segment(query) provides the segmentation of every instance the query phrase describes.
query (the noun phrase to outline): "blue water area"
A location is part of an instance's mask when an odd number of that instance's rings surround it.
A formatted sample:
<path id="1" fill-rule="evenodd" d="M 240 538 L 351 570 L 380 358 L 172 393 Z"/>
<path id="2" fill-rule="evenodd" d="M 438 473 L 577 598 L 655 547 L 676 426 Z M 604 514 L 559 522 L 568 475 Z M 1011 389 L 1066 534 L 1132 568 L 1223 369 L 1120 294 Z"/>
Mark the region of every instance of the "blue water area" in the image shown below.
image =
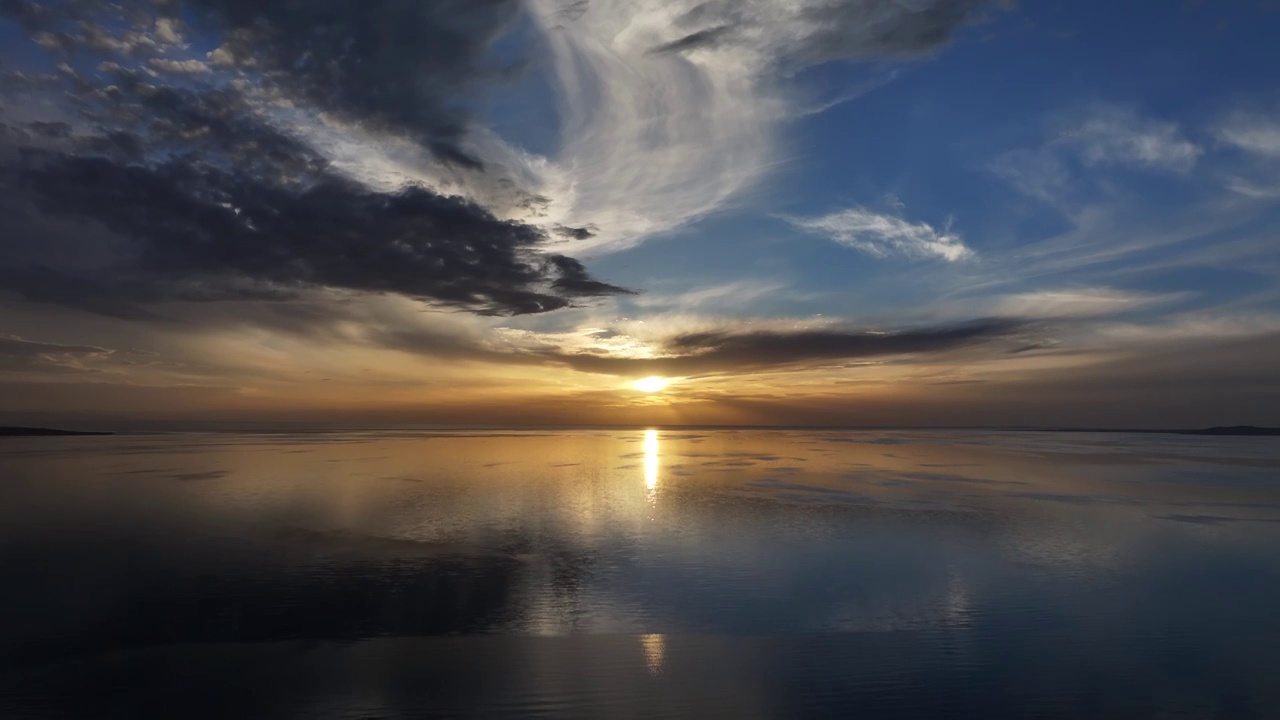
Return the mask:
<path id="1" fill-rule="evenodd" d="M 186 718 L 633 717 L 1061 717 L 1280 717 L 1280 440 L 1135 434 L 956 431 L 634 431 L 420 431 L 288 434 L 184 434 L 0 439 L 0 717 Z"/>

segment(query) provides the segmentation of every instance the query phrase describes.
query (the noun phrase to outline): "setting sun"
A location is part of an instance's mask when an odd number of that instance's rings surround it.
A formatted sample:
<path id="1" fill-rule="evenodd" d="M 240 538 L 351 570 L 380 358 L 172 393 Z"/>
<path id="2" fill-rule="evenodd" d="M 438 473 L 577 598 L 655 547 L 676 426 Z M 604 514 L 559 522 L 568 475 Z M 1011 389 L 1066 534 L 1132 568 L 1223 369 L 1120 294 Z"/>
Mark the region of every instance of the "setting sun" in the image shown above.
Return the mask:
<path id="1" fill-rule="evenodd" d="M 652 376 L 637 381 L 632 384 L 632 387 L 637 390 L 648 393 L 654 393 L 659 392 L 669 386 L 670 380 L 660 377 Z"/>
<path id="2" fill-rule="evenodd" d="M 1280 0 L 0 0 L 0 578 L 16 576 L 0 607 L 0 717 L 218 717 L 217 707 L 324 716 L 821 717 L 1086 717 L 1110 706 L 1119 716 L 1280 717 L 1280 580 L 1280 65 Z M 59 569 L 90 575 L 91 594 L 62 579 Z"/>

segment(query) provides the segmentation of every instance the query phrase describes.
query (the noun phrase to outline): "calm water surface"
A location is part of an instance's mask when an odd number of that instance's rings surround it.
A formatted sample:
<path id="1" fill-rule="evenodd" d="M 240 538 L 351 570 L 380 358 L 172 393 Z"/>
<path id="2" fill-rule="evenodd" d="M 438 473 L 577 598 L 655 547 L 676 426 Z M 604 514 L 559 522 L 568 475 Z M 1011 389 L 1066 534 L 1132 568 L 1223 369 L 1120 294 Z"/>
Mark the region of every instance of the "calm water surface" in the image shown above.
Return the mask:
<path id="1" fill-rule="evenodd" d="M 969 432 L 425 432 L 286 435 L 181 435 L 0 439 L 0 717 L 797 717 L 1280 717 L 1280 440 L 1266 438 Z"/>

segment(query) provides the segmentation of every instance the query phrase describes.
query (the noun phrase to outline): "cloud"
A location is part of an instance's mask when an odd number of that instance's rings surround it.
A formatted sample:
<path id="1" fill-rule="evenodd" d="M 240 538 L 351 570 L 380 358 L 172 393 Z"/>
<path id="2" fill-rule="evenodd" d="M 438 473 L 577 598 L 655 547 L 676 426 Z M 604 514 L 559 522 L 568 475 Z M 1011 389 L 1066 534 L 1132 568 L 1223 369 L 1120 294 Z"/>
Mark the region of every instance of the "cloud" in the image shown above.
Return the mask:
<path id="1" fill-rule="evenodd" d="M 26 127 L 34 134 L 45 138 L 62 140 L 71 137 L 72 132 L 72 128 L 68 123 L 62 122 L 56 122 L 34 121 L 26 124 Z"/>
<path id="2" fill-rule="evenodd" d="M 1008 340 L 1022 335 L 1030 327 L 1024 322 L 993 319 L 893 332 L 868 331 L 839 328 L 816 328 L 788 331 L 761 330 L 747 331 L 720 329 L 680 334 L 663 340 L 659 349 L 661 356 L 649 358 L 618 357 L 585 352 L 573 353 L 546 351 L 531 353 L 535 357 L 564 364 L 578 371 L 617 375 L 641 375 L 686 376 L 716 373 L 733 373 L 792 367 L 807 367 L 847 363 L 852 361 L 900 355 L 941 353 L 969 346 Z"/>
<path id="3" fill-rule="evenodd" d="M 550 285 L 553 289 L 571 297 L 602 297 L 627 294 L 633 294 L 633 291 L 592 279 L 581 262 L 563 255 L 548 255 L 547 260 L 548 266 L 553 269 L 557 277 Z"/>
<path id="4" fill-rule="evenodd" d="M 670 0 L 666 1 L 594 0 L 589 4 L 559 0 L 530 0 L 531 14 L 546 37 L 563 120 L 561 149 L 535 175 L 536 192 L 552 200 L 546 210 L 550 221 L 573 225 L 595 224 L 601 230 L 594 237 L 569 242 L 566 247 L 618 250 L 712 214 L 753 189 L 781 160 L 776 137 L 782 124 L 809 111 L 814 103 L 797 100 L 796 71 L 831 60 L 918 59 L 946 45 L 958 28 L 981 19 L 985 10 L 1003 4 L 970 0 L 733 0 Z"/>
<path id="5" fill-rule="evenodd" d="M 410 180 L 441 194 L 466 196 L 499 218 L 538 226 L 563 245 L 562 252 L 623 248 L 714 213 L 752 188 L 779 160 L 775 138 L 781 123 L 806 112 L 791 84 L 799 69 L 830 61 L 921 58 L 949 43 L 957 29 L 1008 3 L 992 0 L 791 0 L 631 2 L 627 0 L 448 0 L 426 3 L 403 0 L 288 2 L 280 0 L 175 0 L 160 4 L 131 0 L 116 4 L 66 3 L 50 7 L 27 0 L 9 0 L 3 10 L 60 59 L 70 59 L 63 81 L 75 83 L 77 96 L 113 92 L 110 77 L 99 84 L 78 59 L 96 53 L 116 68 L 146 70 L 160 84 L 233 81 L 258 112 L 323 150 L 345 172 L 373 185 Z M 562 147 L 546 157 L 524 151 L 494 134 L 477 112 L 494 88 L 529 69 L 540 69 L 544 50 L 562 121 Z M 586 232 L 562 233 L 561 228 L 591 228 Z M 542 34 L 530 43 L 526 31 Z"/>
<path id="6" fill-rule="evenodd" d="M 712 285 L 704 284 L 698 288 L 673 294 L 664 294 L 651 290 L 634 300 L 635 304 L 644 308 L 675 308 L 683 311 L 711 307 L 732 307 L 740 310 L 762 299 L 776 297 L 786 289 L 786 284 L 777 280 L 765 279 L 752 279 Z"/>
<path id="7" fill-rule="evenodd" d="M 649 50 L 647 54 L 654 55 L 669 53 L 677 53 L 694 50 L 712 48 L 724 42 L 734 29 L 734 25 L 722 25 L 697 31 L 675 40 L 660 45 Z"/>
<path id="8" fill-rule="evenodd" d="M 1023 193 L 1052 205 L 1060 206 L 1072 188 L 1072 176 L 1064 162 L 1054 153 L 1044 148 L 1030 149 L 1023 148 L 1007 151 L 996 157 L 989 165 L 989 170 Z"/>
<path id="9" fill-rule="evenodd" d="M 1273 159 L 1280 159 L 1280 124 L 1267 117 L 1247 114 L 1236 114 L 1220 126 L 1216 132 L 1218 140 L 1250 153 Z"/>
<path id="10" fill-rule="evenodd" d="M 77 48 L 106 56 L 92 76 L 65 65 L 63 81 L 76 89 L 68 114 L 88 123 L 75 133 L 65 121 L 27 124 L 42 140 L 38 147 L 15 134 L 0 147 L 0 207 L 10 229 L 1 240 L 0 286 L 25 298 L 126 317 L 149 317 L 147 306 L 165 302 L 288 298 L 305 289 L 327 288 L 364 293 L 394 293 L 441 306 L 499 315 L 538 313 L 571 306 L 579 300 L 629 292 L 594 278 L 577 259 L 545 252 L 549 234 L 536 226 L 498 217 L 472 201 L 411 184 L 385 188 L 369 186 L 340 172 L 281 117 L 295 109 L 275 103 L 285 91 L 312 105 L 386 130 L 416 121 L 403 104 L 440 116 L 422 126 L 422 141 L 437 150 L 458 138 L 459 116 L 443 106 L 446 88 L 424 75 L 417 96 L 356 95 L 349 85 L 376 84 L 379 73 L 394 73 L 386 48 L 403 44 L 397 76 L 409 77 L 420 64 L 445 63 L 431 72 L 457 72 L 459 84 L 481 72 L 457 66 L 467 58 L 437 59 L 438 52 L 478 53 L 461 35 L 483 46 L 507 3 L 490 3 L 466 17 L 434 18 L 442 4 L 375 3 L 379 11 L 350 17 L 347 3 L 312 3 L 301 13 L 285 13 L 284 4 L 206 1 L 192 6 L 207 13 L 192 22 L 225 25 L 235 77 L 220 71 L 205 82 L 187 77 L 197 61 L 160 58 L 152 51 L 181 36 L 175 22 L 142 22 L 157 38 L 140 31 L 109 31 L 82 18 L 32 10 L 34 26 L 75 28 Z M 441 25 L 424 33 L 445 45 L 425 50 L 401 35 L 381 37 L 399 6 L 405 20 Z M 237 43 L 255 38 L 264 44 L 254 57 L 237 55 Z M 307 64 L 324 61 L 323 73 Z"/>
<path id="11" fill-rule="evenodd" d="M 961 236 L 947 228 L 937 229 L 927 223 L 913 223 L 894 215 L 879 213 L 859 206 L 814 218 L 785 218 L 793 225 L 807 232 L 824 236 L 837 243 L 860 250 L 877 257 L 900 255 L 916 259 L 933 258 L 954 262 L 971 258 L 975 254 L 965 244 Z"/>
<path id="12" fill-rule="evenodd" d="M 33 341 L 14 335 L 0 335 L 0 354 L 11 357 L 23 357 L 27 358 L 66 355 L 82 356 L 110 354 L 111 351 L 101 347 L 86 345 L 68 345 Z"/>
<path id="13" fill-rule="evenodd" d="M 1186 175 L 1198 164 L 1206 150 L 1187 137 L 1180 126 L 1175 123 L 1143 116 L 1131 108 L 1099 104 L 1077 110 L 1061 112 L 1046 120 L 1043 139 L 1029 146 L 1011 148 L 999 154 L 988 163 L 988 169 L 1021 192 L 1044 202 L 1067 216 L 1075 215 L 1081 201 L 1100 192 L 1113 195 L 1116 188 L 1106 185 L 1107 176 L 1100 171 L 1115 168 Z"/>
<path id="14" fill-rule="evenodd" d="M 1114 283 L 1117 277 L 1136 278 L 1177 268 L 1230 268 L 1247 276 L 1260 272 L 1266 256 L 1269 201 L 1280 194 L 1274 163 L 1263 155 L 1235 156 L 1221 152 L 1211 153 L 1186 139 L 1175 124 L 1137 116 L 1132 110 L 1096 107 L 1087 113 L 1062 114 L 1044 123 L 1049 133 L 1039 144 L 1005 151 L 988 164 L 988 169 L 1027 195 L 1042 201 L 1060 215 L 1054 221 L 1067 223 L 1046 236 L 1023 239 L 1003 253 L 991 253 L 982 267 L 986 279 L 967 278 L 964 293 L 1011 284 L 1025 286 L 1034 279 L 1052 276 L 1083 286 Z M 1141 169 L 1176 172 L 1194 160 L 1197 172 L 1165 179 L 1175 181 L 1181 201 L 1169 204 L 1170 187 L 1114 176 L 1109 167 L 1089 166 L 1083 158 L 1086 118 L 1126 118 L 1120 125 L 1164 129 L 1153 136 L 1165 138 L 1170 146 L 1189 150 L 1169 153 L 1169 163 L 1158 168 L 1145 164 L 1160 154 L 1115 155 L 1113 161 Z M 1208 132 L 1222 140 L 1230 127 L 1242 137 L 1258 138 L 1252 116 L 1236 114 Z M 1202 302 L 1213 302 L 1219 291 L 1212 280 L 1196 284 Z M 1159 142 L 1132 144 L 1130 148 L 1160 146 Z"/>
<path id="15" fill-rule="evenodd" d="M 1191 171 L 1204 150 L 1186 138 L 1176 123 L 1153 120 L 1142 117 L 1132 110 L 1114 107 L 1093 109 L 1087 116 L 1060 131 L 1056 142 L 1071 148 L 1086 165 L 1124 165 L 1182 173 Z"/>
<path id="16" fill-rule="evenodd" d="M 1020 317 L 1044 319 L 1053 318 L 1084 318 L 1109 316 L 1168 304 L 1187 297 L 1181 293 L 1143 293 L 1123 291 L 1110 288 L 1076 288 L 1060 290 L 1048 290 L 1003 296 L 996 299 L 992 309 L 994 314 L 1004 317 Z"/>
<path id="17" fill-rule="evenodd" d="M 372 292 L 391 292 L 487 314 L 537 313 L 569 306 L 572 298 L 615 294 L 623 290 L 589 278 L 581 264 L 567 257 L 534 253 L 544 236 L 531 227 L 497 220 L 473 204 L 412 188 L 396 194 L 375 193 L 340 178 L 324 178 L 311 187 L 278 187 L 251 176 L 171 164 L 153 167 L 125 166 L 107 159 L 55 156 L 23 173 L 24 188 L 49 209 L 101 223 L 127 241 L 127 250 L 87 284 L 71 274 L 24 274 L 24 268 L 7 268 L 4 276 L 31 299 L 52 298 L 61 282 L 135 301 L 266 298 L 298 288 L 323 287 Z"/>
<path id="18" fill-rule="evenodd" d="M 153 58 L 147 61 L 147 66 L 155 71 L 179 74 L 199 74 L 208 73 L 212 70 L 207 63 L 197 59 L 177 60 L 158 58 Z"/>
<path id="19" fill-rule="evenodd" d="M 1240 196 L 1256 200 L 1268 201 L 1280 196 L 1280 124 L 1272 119 L 1272 112 L 1237 110 L 1222 121 L 1213 130 L 1214 136 L 1220 143 L 1238 151 L 1244 156 L 1231 171 L 1232 176 L 1226 180 L 1227 189 Z"/>
<path id="20" fill-rule="evenodd" d="M 84 363 L 109 357 L 113 351 L 101 347 L 86 345 L 70 345 L 33 341 L 14 335 L 0 335 L 0 370 L 7 372 L 19 371 L 49 373 L 84 372 L 92 371 Z"/>
<path id="21" fill-rule="evenodd" d="M 927 53 L 947 43 L 958 28 L 980 18 L 982 10 L 1004 4 L 985 0 L 813 0 L 785 3 L 764 0 L 712 0 L 676 4 L 669 28 L 652 28 L 658 34 L 685 33 L 656 46 L 649 52 L 690 52 L 732 46 L 747 48 L 776 62 L 798 66 L 834 60 L 872 56 L 909 56 Z"/>
<path id="22" fill-rule="evenodd" d="M 555 226 L 552 232 L 561 237 L 576 240 L 586 240 L 595 236 L 596 232 L 590 228 L 586 227 L 577 227 Z"/>
<path id="23" fill-rule="evenodd" d="M 1231 178 L 1227 184 L 1228 190 L 1248 198 L 1263 200 L 1268 200 L 1280 197 L 1280 184 L 1274 184 L 1270 185 L 1252 182 L 1243 178 Z"/>
<path id="24" fill-rule="evenodd" d="M 462 145 L 472 120 L 468 107 L 485 83 L 501 77 L 507 69 L 493 63 L 490 48 L 516 22 L 521 4 L 516 0 L 375 0 L 358 4 L 340 0 L 317 0 L 305 3 L 253 0 L 193 0 L 190 5 L 199 15 L 201 23 L 222 32 L 223 42 L 211 55 L 217 62 L 250 74 L 258 83 L 322 110 L 373 129 L 406 134 L 432 150 L 439 159 L 471 166 L 480 163 Z"/>
<path id="25" fill-rule="evenodd" d="M 160 3 L 130 0 L 110 5 L 72 2 L 47 5 L 26 0 L 8 0 L 0 11 L 25 27 L 40 46 L 69 56 L 77 52 L 99 53 L 123 64 L 142 58 L 155 71 L 191 74 L 210 69 L 201 59 L 162 57 L 186 48 L 184 30 L 189 22 L 204 39 L 215 38 L 219 44 L 206 57 L 210 64 L 235 72 L 260 89 L 371 129 L 408 135 L 445 161 L 474 166 L 479 162 L 462 145 L 473 120 L 472 103 L 488 84 L 507 75 L 511 69 L 492 62 L 491 45 L 510 30 L 520 15 L 519 0 L 442 0 L 426 3 L 409 0 L 379 0 L 358 4 L 335 0 L 318 0 L 301 4 L 276 0 L 176 0 Z"/>
<path id="26" fill-rule="evenodd" d="M 407 326 L 397 320 L 370 316 L 350 325 L 359 334 L 347 340 L 415 355 L 508 366 L 568 368 L 582 373 L 628 377 L 656 376 L 681 377 L 721 375 L 731 377 L 785 370 L 840 366 L 870 362 L 909 361 L 971 349 L 987 348 L 994 358 L 1039 339 L 1045 330 L 1038 320 L 993 318 L 883 330 L 858 328 L 817 318 L 755 319 L 745 322 L 740 319 L 669 314 L 633 321 L 625 319 L 600 326 L 582 326 L 570 332 L 541 332 L 504 327 L 492 334 L 463 333 L 421 324 Z"/>

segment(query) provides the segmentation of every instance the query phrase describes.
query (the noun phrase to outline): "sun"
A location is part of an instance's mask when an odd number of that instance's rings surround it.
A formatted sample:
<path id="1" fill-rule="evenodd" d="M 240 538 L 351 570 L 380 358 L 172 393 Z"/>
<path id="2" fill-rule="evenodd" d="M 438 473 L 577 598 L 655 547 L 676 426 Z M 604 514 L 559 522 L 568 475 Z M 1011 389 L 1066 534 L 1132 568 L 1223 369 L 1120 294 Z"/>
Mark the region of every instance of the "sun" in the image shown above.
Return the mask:
<path id="1" fill-rule="evenodd" d="M 671 383 L 668 379 L 656 376 L 651 376 L 636 381 L 631 385 L 635 389 L 647 393 L 656 393 L 661 391 L 667 387 Z"/>

